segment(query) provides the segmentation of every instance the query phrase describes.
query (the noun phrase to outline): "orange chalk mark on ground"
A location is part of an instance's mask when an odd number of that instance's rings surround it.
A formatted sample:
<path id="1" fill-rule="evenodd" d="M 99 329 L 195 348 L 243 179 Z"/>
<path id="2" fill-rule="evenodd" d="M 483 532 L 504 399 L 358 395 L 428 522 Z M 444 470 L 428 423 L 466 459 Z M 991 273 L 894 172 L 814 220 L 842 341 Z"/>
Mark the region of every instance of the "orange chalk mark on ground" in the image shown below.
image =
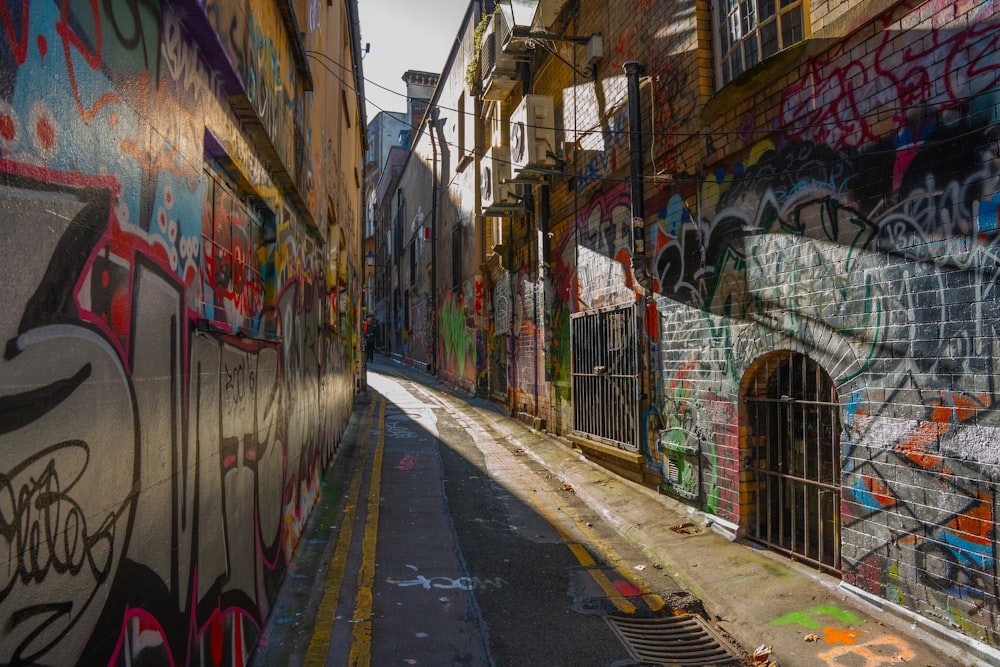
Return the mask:
<path id="1" fill-rule="evenodd" d="M 906 643 L 890 635 L 885 637 L 858 645 L 838 646 L 817 656 L 831 667 L 878 667 L 882 665 L 904 663 L 914 658 L 914 653 Z M 865 663 L 859 664 L 857 658 L 863 659 Z"/>
<path id="2" fill-rule="evenodd" d="M 824 627 L 824 642 L 830 644 L 853 645 L 860 632 L 849 629 L 843 630 L 832 627 Z"/>

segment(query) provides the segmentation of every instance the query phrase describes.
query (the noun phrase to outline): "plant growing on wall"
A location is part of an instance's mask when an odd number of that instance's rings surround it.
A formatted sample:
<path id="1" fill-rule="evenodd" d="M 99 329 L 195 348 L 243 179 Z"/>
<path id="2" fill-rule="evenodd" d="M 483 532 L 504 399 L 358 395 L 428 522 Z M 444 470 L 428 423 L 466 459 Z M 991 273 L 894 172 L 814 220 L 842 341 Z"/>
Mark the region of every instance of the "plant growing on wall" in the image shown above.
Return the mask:
<path id="1" fill-rule="evenodd" d="M 479 72 L 480 54 L 483 37 L 492 17 L 501 11 L 498 4 L 490 14 L 483 12 L 481 19 L 474 32 L 473 54 L 466 68 L 465 78 L 468 89 L 471 94 L 475 95 L 479 94 L 481 83 Z"/>

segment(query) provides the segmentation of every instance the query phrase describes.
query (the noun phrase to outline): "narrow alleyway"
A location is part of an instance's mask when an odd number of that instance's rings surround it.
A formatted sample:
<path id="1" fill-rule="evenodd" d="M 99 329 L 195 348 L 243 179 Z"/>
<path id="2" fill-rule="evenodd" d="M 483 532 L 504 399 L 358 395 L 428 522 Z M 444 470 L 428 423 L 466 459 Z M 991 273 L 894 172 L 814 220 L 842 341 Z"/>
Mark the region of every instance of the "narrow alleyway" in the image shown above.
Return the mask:
<path id="1" fill-rule="evenodd" d="M 698 603 L 576 497 L 571 486 L 562 484 L 514 442 L 497 433 L 468 404 L 405 379 L 396 365 L 381 358 L 368 366 L 368 391 L 359 398 L 345 445 L 324 483 L 319 508 L 303 538 L 254 658 L 254 665 L 603 665 L 621 667 L 640 663 L 605 617 L 671 619 L 678 613 L 698 610 Z M 725 650 L 713 636 L 687 631 L 696 649 L 715 651 L 716 663 Z"/>

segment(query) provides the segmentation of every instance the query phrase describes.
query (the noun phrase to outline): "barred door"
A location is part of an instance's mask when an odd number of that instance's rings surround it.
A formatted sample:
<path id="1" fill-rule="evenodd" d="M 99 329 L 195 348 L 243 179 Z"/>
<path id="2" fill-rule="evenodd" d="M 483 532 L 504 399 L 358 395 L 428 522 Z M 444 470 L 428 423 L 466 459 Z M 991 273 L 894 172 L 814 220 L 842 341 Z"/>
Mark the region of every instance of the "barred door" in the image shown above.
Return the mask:
<path id="1" fill-rule="evenodd" d="M 572 373 L 573 385 L 573 426 L 576 434 L 632 451 L 639 451 L 639 397 L 637 313 L 635 304 L 629 304 L 571 315 Z"/>
<path id="2" fill-rule="evenodd" d="M 801 354 L 786 351 L 772 354 L 762 360 L 744 388 L 747 423 L 745 453 L 750 475 L 747 498 L 742 507 L 750 539 L 832 572 L 840 572 L 840 408 L 835 387 L 828 374 L 811 359 Z"/>

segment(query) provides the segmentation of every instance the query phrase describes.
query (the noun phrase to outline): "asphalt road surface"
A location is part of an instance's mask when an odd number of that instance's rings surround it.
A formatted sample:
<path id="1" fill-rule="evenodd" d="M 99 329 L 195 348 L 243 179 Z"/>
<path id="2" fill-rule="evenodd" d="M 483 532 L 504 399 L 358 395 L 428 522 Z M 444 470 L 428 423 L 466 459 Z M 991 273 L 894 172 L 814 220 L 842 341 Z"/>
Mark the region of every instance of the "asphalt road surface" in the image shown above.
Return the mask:
<path id="1" fill-rule="evenodd" d="M 623 667 L 639 664 L 604 618 L 671 615 L 678 604 L 692 603 L 676 584 L 574 496 L 574 490 L 529 457 L 516 440 L 496 429 L 464 400 L 433 390 L 406 377 L 384 359 L 369 365 L 367 392 L 359 395 L 352 425 L 323 483 L 322 496 L 303 537 L 253 659 L 253 665 L 397 666 L 417 665 L 431 667 L 492 665 L 518 667 L 594 666 Z"/>

